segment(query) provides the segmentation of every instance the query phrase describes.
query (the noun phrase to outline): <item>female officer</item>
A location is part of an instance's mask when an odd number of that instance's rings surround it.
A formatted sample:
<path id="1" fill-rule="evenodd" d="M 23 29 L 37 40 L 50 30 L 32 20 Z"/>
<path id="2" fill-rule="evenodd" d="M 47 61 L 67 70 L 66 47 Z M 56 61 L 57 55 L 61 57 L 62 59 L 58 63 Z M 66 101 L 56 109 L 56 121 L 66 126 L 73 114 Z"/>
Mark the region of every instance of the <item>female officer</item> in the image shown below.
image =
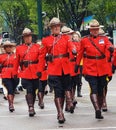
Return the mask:
<path id="1" fill-rule="evenodd" d="M 5 51 L 5 53 L 1 54 L 0 57 L 0 69 L 1 73 L 2 83 L 6 88 L 8 92 L 8 97 L 7 95 L 9 106 L 9 111 L 12 112 L 15 110 L 13 104 L 14 98 L 14 94 L 17 84 L 18 86 L 19 80 L 19 79 L 13 76 L 15 75 L 13 73 L 15 61 L 16 60 L 15 56 L 16 57 L 14 52 L 12 51 L 14 51 L 15 43 L 11 43 L 10 41 L 6 41 L 3 45 L 3 47 Z"/>

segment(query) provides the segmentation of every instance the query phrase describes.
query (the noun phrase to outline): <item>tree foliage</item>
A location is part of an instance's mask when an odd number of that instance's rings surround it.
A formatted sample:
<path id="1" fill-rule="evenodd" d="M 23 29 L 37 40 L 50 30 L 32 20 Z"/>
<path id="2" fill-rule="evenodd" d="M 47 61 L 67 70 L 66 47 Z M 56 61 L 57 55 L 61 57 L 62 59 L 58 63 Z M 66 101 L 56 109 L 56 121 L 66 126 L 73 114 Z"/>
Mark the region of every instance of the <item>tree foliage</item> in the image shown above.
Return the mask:
<path id="1" fill-rule="evenodd" d="M 29 19 L 28 15 L 27 15 L 29 11 L 25 2 L 24 1 L 20 1 L 20 2 L 17 0 L 13 1 L 15 0 L 8 0 L 10 1 L 4 0 L 4 1 L 0 1 L 0 10 L 1 14 L 0 14 L 3 19 L 4 19 L 7 24 L 7 31 L 11 32 L 11 38 L 12 36 L 14 40 L 17 41 L 18 41 L 19 34 L 20 36 L 22 32 L 22 31 L 26 25 L 30 24 L 28 23 Z M 6 31 L 5 29 L 4 31 Z"/>
<path id="2" fill-rule="evenodd" d="M 99 23 L 106 25 L 107 23 L 107 19 L 108 17 L 109 21 L 112 21 L 110 22 L 116 21 L 116 0 L 91 0 L 88 6 L 88 10 L 92 12 L 92 14 L 94 14 L 96 18 L 97 19 L 101 22 Z"/>
<path id="3" fill-rule="evenodd" d="M 80 28 L 80 26 L 85 15 L 86 15 L 86 11 L 87 5 L 88 4 L 87 0 L 45 0 L 43 5 L 43 9 L 47 12 L 48 17 L 51 18 L 55 16 L 58 17 L 69 26 L 73 29 L 76 30 L 79 28 Z"/>
<path id="4" fill-rule="evenodd" d="M 42 7 L 43 11 L 45 11 L 47 15 L 44 19 L 43 17 L 43 24 L 46 25 L 42 27 L 47 27 L 47 24 L 49 20 L 53 17 L 59 17 L 61 21 L 67 23 L 65 24 L 75 30 L 79 29 L 82 22 L 83 18 L 89 14 L 92 15 L 94 14 L 96 19 L 97 18 L 100 22 L 100 23 L 106 25 L 106 18 L 109 18 L 111 22 L 116 21 L 116 0 L 42 0 Z M 38 24 L 37 5 L 37 0 L 0 0 L 0 26 L 2 26 L 5 24 L 2 22 L 6 21 L 8 28 L 15 40 L 18 41 L 18 36 L 21 35 L 22 31 L 23 31 L 24 27 L 28 27 L 34 31 L 34 33 L 38 34 Z M 6 30 L 1 30 L 4 31 Z"/>

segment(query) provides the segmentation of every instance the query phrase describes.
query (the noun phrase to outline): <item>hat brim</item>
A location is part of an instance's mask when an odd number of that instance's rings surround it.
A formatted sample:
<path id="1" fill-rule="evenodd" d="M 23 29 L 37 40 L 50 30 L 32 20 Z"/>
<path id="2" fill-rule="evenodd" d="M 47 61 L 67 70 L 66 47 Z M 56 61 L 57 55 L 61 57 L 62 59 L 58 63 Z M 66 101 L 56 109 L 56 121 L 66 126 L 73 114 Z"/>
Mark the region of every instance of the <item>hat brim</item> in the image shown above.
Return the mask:
<path id="1" fill-rule="evenodd" d="M 93 26 L 86 26 L 86 28 L 91 29 L 97 29 L 105 27 L 102 25 L 98 26 L 94 27 L 96 26 L 92 27 Z"/>
<path id="2" fill-rule="evenodd" d="M 32 32 L 30 33 L 26 33 L 22 34 L 23 38 L 25 36 L 29 36 L 34 34 Z"/>
<path id="3" fill-rule="evenodd" d="M 3 44 L 2 47 L 9 46 L 15 47 L 17 45 L 14 43 L 10 43 L 8 44 Z"/>
<path id="4" fill-rule="evenodd" d="M 66 24 L 64 23 L 60 23 L 62 22 L 58 23 L 52 23 L 48 25 L 48 27 L 52 27 L 57 25 L 61 25 L 62 26 Z"/>
<path id="5" fill-rule="evenodd" d="M 74 33 L 74 31 L 71 31 L 67 32 L 62 32 L 62 34 L 70 34 Z"/>

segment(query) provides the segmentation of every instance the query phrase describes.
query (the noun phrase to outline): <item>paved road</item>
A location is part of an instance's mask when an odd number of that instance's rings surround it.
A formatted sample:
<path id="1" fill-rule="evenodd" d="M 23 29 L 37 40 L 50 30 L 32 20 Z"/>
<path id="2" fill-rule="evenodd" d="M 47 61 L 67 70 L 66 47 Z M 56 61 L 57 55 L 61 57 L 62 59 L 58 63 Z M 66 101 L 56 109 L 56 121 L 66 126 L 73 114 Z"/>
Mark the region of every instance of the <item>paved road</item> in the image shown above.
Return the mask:
<path id="1" fill-rule="evenodd" d="M 40 110 L 37 104 L 38 102 L 37 100 L 35 106 L 36 116 L 34 117 L 28 117 L 27 107 L 26 102 L 24 97 L 25 93 L 24 91 L 20 94 L 15 96 L 15 111 L 14 113 L 10 113 L 8 110 L 8 106 L 7 101 L 4 101 L 2 93 L 0 96 L 0 130 L 46 130 L 44 129 L 51 130 L 56 130 L 60 129 L 60 130 L 64 129 L 69 130 L 116 130 L 116 75 L 114 75 L 113 79 L 109 85 L 108 96 L 107 95 L 108 107 L 108 112 L 104 113 L 103 112 L 104 118 L 103 120 L 99 120 L 95 119 L 94 114 L 94 110 L 89 98 L 89 87 L 86 81 L 83 78 L 83 87 L 82 91 L 83 97 L 81 98 L 77 98 L 78 104 L 75 110 L 75 113 L 73 114 L 68 113 L 64 112 L 66 120 L 65 124 L 61 125 L 57 123 L 56 115 L 56 111 L 55 106 L 53 100 L 53 94 L 50 94 L 50 93 L 46 96 L 45 97 L 45 108 L 44 110 Z"/>

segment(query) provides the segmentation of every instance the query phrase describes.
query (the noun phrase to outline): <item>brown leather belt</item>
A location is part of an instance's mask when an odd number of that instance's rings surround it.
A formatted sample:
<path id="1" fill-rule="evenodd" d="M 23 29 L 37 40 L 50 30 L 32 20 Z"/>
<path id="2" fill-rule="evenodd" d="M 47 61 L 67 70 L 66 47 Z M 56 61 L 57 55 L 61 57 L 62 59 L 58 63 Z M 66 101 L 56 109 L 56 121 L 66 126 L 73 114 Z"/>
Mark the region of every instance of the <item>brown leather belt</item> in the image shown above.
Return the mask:
<path id="1" fill-rule="evenodd" d="M 21 62 L 24 64 L 26 63 L 31 64 L 37 64 L 38 62 L 38 60 L 34 61 L 25 61 L 27 60 Z"/>
<path id="2" fill-rule="evenodd" d="M 9 65 L 4 65 L 3 68 L 5 67 L 6 68 L 12 68 L 13 66 L 13 64 L 7 64 Z"/>
<path id="3" fill-rule="evenodd" d="M 75 62 L 77 60 L 74 58 L 69 60 L 71 62 Z"/>
<path id="4" fill-rule="evenodd" d="M 57 58 L 69 57 L 69 53 L 65 53 L 67 54 L 61 54 L 53 56 L 54 59 Z"/>
<path id="5" fill-rule="evenodd" d="M 84 58 L 93 59 L 98 59 L 96 60 L 103 59 L 106 57 L 104 55 L 100 56 L 91 56 L 84 54 Z"/>

